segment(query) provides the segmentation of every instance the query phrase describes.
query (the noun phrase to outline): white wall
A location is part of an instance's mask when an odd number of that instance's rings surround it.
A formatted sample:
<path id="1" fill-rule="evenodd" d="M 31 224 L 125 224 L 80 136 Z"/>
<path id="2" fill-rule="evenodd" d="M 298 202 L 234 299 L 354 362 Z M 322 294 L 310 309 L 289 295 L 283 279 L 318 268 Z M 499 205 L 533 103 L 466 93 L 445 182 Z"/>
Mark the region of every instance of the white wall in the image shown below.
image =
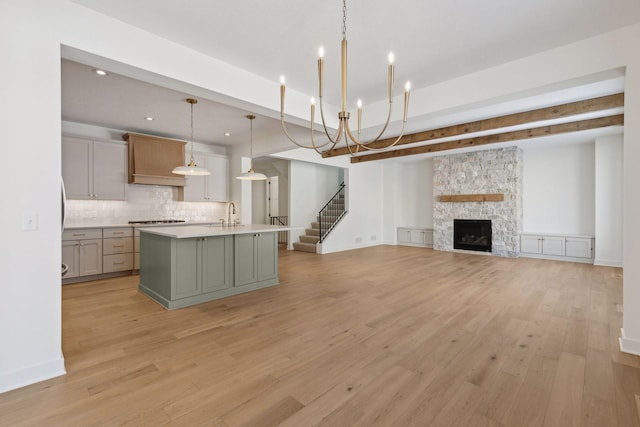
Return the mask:
<path id="1" fill-rule="evenodd" d="M 623 187 L 624 183 L 623 148 L 623 135 L 615 135 L 597 138 L 595 144 L 595 229 L 596 236 L 594 265 L 601 265 L 622 267 L 623 259 Z"/>
<path id="2" fill-rule="evenodd" d="M 429 228 L 433 228 L 433 158 L 428 158 L 417 162 L 400 164 L 397 189 L 399 197 L 397 207 L 398 211 L 398 226 L 423 226 Z"/>
<path id="3" fill-rule="evenodd" d="M 523 232 L 556 233 L 595 235 L 595 158 L 595 146 L 592 142 L 585 144 L 565 145 L 554 147 L 524 147 L 523 155 Z"/>
<path id="4" fill-rule="evenodd" d="M 266 223 L 266 189 L 265 189 L 267 180 L 261 181 L 252 181 L 251 187 L 252 207 L 252 214 L 251 223 Z"/>
<path id="5" fill-rule="evenodd" d="M 252 110 L 278 117 L 278 81 L 265 79 L 118 21 L 93 12 L 67 0 L 5 0 L 0 3 L 0 55 L 2 62 L 0 114 L 4 139 L 20 144 L 0 143 L 0 155 L 5 161 L 0 173 L 3 186 L 3 200 L 10 201 L 10 208 L 0 209 L 0 230 L 5 246 L 12 249 L 0 259 L 3 295 L 0 305 L 0 392 L 64 373 L 61 350 L 60 225 L 60 200 L 59 196 L 61 115 L 60 100 L 60 52 L 63 45 L 161 76 L 202 88 L 203 92 L 231 100 L 237 106 L 253 106 Z M 632 26 L 431 86 L 413 92 L 409 118 L 511 98 L 523 93 L 538 92 L 615 69 L 625 69 L 625 116 L 640 117 L 640 60 L 635 41 L 640 39 L 640 23 Z M 636 190 L 640 177 L 640 121 L 628 120 L 625 125 L 624 144 L 624 301 L 622 348 L 640 355 L 640 251 L 640 222 L 629 220 L 640 217 L 640 193 Z M 382 189 L 383 166 L 374 163 L 349 170 L 352 212 L 349 222 L 353 229 L 344 230 L 345 241 L 332 243 L 328 249 L 348 248 L 357 236 L 382 235 Z M 288 90 L 289 116 L 305 119 L 308 115 L 308 95 Z M 243 197 L 242 184 L 232 186 L 232 197 L 242 201 L 243 222 L 250 214 L 251 200 Z M 38 214 L 38 230 L 22 231 L 22 215 Z M 244 166 L 241 153 L 233 153 L 231 165 L 232 177 Z M 25 159 L 38 174 L 24 174 L 24 162 L 17 159 Z M 329 164 L 348 164 L 348 160 L 330 160 Z"/>
<path id="6" fill-rule="evenodd" d="M 0 85 L 0 120 L 2 124 L 3 141 L 0 145 L 0 158 L 5 159 L 0 174 L 3 201 L 0 210 L 0 227 L 4 248 L 0 262 L 2 296 L 0 304 L 0 392 L 65 373 L 61 344 L 61 186 L 61 143 L 60 62 L 58 28 L 59 17 L 55 2 L 40 2 L 36 11 L 32 1 L 2 1 L 0 5 L 0 55 L 2 59 Z M 22 231 L 23 214 L 37 215 L 37 230 Z M 25 166 L 35 172 L 25 173 Z"/>

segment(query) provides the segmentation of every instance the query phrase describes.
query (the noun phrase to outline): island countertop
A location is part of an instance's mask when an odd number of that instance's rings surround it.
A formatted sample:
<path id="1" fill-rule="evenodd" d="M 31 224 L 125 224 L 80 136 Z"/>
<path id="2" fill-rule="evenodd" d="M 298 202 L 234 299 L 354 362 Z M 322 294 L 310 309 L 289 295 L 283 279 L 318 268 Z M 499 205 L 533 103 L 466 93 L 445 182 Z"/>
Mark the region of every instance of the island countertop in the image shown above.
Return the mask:
<path id="1" fill-rule="evenodd" d="M 281 226 L 262 224 L 247 224 L 243 225 L 232 225 L 228 226 L 216 225 L 188 225 L 140 228 L 140 232 L 150 233 L 172 238 L 185 238 L 208 237 L 242 234 L 262 233 L 271 232 L 286 231 L 302 227 Z"/>

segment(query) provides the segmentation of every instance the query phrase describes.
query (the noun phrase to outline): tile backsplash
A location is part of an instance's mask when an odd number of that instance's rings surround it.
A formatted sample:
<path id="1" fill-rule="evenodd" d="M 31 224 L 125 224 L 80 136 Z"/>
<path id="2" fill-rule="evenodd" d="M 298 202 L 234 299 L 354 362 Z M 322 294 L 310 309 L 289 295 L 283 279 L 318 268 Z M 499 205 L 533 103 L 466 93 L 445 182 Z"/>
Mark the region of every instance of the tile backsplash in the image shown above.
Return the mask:
<path id="1" fill-rule="evenodd" d="M 227 203 L 221 202 L 181 202 L 177 201 L 178 188 L 165 186 L 128 184 L 126 201 L 88 200 L 67 200 L 67 207 L 66 226 L 126 224 L 130 220 L 152 220 L 175 219 L 184 220 L 188 222 L 219 222 L 221 218 L 227 218 Z"/>

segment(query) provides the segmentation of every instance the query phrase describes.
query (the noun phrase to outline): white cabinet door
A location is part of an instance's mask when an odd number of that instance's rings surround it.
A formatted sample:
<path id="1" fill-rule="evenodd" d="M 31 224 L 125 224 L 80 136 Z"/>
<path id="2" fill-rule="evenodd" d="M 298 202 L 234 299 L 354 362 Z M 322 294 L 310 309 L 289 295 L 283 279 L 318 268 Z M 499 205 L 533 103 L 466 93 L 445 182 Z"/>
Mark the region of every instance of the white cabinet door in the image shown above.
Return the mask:
<path id="1" fill-rule="evenodd" d="M 582 238 L 566 237 L 566 244 L 565 248 L 566 252 L 566 256 L 570 257 L 583 258 L 592 258 L 592 246 L 590 238 Z"/>
<path id="2" fill-rule="evenodd" d="M 229 200 L 228 193 L 228 178 L 229 162 L 228 158 L 220 156 L 194 153 L 194 160 L 198 166 L 207 168 L 212 174 L 205 176 L 187 176 L 184 190 L 184 201 L 195 202 L 212 201 L 225 202 Z M 191 155 L 187 154 L 186 162 L 188 163 Z"/>
<path id="3" fill-rule="evenodd" d="M 71 278 L 79 276 L 79 254 L 80 252 L 79 241 L 62 241 L 62 263 L 66 264 L 69 267 L 67 272 L 62 278 Z"/>
<path id="4" fill-rule="evenodd" d="M 424 243 L 425 245 L 425 231 L 423 230 L 411 230 L 410 233 L 410 243 L 423 245 Z"/>
<path id="5" fill-rule="evenodd" d="M 102 264 L 103 260 L 102 245 L 102 239 L 94 239 L 90 240 L 80 240 L 79 267 L 79 275 L 81 276 L 98 274 L 102 274 Z"/>
<path id="6" fill-rule="evenodd" d="M 544 255 L 548 255 L 565 256 L 565 237 L 554 237 L 544 236 L 542 242 L 542 252 Z"/>
<path id="7" fill-rule="evenodd" d="M 524 253 L 537 254 L 542 254 L 542 237 L 538 235 L 521 235 L 521 246 L 520 251 Z"/>
<path id="8" fill-rule="evenodd" d="M 217 156 L 210 156 L 207 160 L 207 165 L 212 174 L 207 177 L 207 189 L 209 200 L 214 201 L 225 202 L 229 200 L 228 194 L 229 178 L 229 162 L 228 158 Z"/>
<path id="9" fill-rule="evenodd" d="M 195 202 L 200 202 L 207 201 L 206 196 L 206 181 L 208 176 L 186 176 L 186 182 L 184 188 L 184 201 Z M 194 153 L 194 159 L 197 165 L 211 170 L 208 168 L 205 156 Z M 185 161 L 187 165 L 190 160 L 190 155 L 188 152 Z"/>
<path id="10" fill-rule="evenodd" d="M 433 247 L 434 239 L 433 234 L 434 236 L 434 234 L 433 230 L 426 230 L 425 233 L 425 242 L 424 240 L 425 245 L 430 246 L 428 247 Z"/>
<path id="11" fill-rule="evenodd" d="M 62 141 L 62 175 L 65 183 L 67 199 L 89 199 L 126 200 L 127 168 L 127 147 L 126 143 L 94 141 L 78 138 L 64 137 Z"/>
<path id="12" fill-rule="evenodd" d="M 398 243 L 410 243 L 411 241 L 411 230 L 402 228 L 398 228 L 397 233 L 397 239 Z"/>
<path id="13" fill-rule="evenodd" d="M 106 200 L 126 200 L 126 189 L 128 169 L 127 166 L 127 146 L 123 144 L 95 141 L 93 143 L 93 189 L 94 198 Z"/>
<path id="14" fill-rule="evenodd" d="M 62 139 L 62 174 L 65 184 L 66 195 L 68 199 L 91 199 L 93 191 L 93 178 L 92 165 L 93 159 L 92 142 L 84 139 L 66 137 Z"/>

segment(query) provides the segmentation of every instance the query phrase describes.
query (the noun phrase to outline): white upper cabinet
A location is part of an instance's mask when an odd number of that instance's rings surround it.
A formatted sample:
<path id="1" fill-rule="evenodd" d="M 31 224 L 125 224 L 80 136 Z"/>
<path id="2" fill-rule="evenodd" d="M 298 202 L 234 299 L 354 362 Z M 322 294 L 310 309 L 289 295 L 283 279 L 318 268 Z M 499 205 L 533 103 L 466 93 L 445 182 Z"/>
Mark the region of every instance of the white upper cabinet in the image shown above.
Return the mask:
<path id="1" fill-rule="evenodd" d="M 206 202 L 211 201 L 224 202 L 228 201 L 229 161 L 227 157 L 216 155 L 209 155 L 194 153 L 194 160 L 199 167 L 203 167 L 209 170 L 212 174 L 205 176 L 187 176 L 184 191 L 184 201 L 195 202 Z M 190 155 L 185 161 L 189 163 Z"/>
<path id="2" fill-rule="evenodd" d="M 62 174 L 65 184 L 67 198 L 76 199 L 126 200 L 127 168 L 127 143 L 95 141 L 78 138 L 64 137 L 62 141 Z"/>

